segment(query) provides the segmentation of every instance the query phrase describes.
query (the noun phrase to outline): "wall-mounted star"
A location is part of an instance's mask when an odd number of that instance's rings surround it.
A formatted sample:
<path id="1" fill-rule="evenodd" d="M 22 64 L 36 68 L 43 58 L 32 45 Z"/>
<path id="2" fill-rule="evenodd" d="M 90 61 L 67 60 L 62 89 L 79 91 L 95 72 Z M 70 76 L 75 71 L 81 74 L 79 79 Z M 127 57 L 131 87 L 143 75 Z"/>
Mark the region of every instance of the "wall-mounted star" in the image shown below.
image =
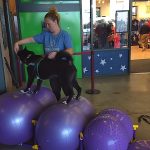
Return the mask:
<path id="1" fill-rule="evenodd" d="M 97 69 L 94 71 L 97 73 L 99 73 L 99 70 Z"/>
<path id="2" fill-rule="evenodd" d="M 97 57 L 100 57 L 100 54 L 97 54 Z"/>
<path id="3" fill-rule="evenodd" d="M 106 64 L 106 60 L 105 59 L 101 59 L 101 60 L 100 64 L 104 66 Z"/>
<path id="4" fill-rule="evenodd" d="M 125 65 L 121 65 L 120 71 L 121 69 L 123 72 L 127 69 Z"/>
<path id="5" fill-rule="evenodd" d="M 91 60 L 91 56 L 88 56 L 88 59 Z"/>
<path id="6" fill-rule="evenodd" d="M 120 59 L 122 57 L 124 56 L 121 54 L 119 54 Z"/>
<path id="7" fill-rule="evenodd" d="M 84 66 L 83 71 L 84 74 L 88 71 L 86 67 L 85 68 Z"/>

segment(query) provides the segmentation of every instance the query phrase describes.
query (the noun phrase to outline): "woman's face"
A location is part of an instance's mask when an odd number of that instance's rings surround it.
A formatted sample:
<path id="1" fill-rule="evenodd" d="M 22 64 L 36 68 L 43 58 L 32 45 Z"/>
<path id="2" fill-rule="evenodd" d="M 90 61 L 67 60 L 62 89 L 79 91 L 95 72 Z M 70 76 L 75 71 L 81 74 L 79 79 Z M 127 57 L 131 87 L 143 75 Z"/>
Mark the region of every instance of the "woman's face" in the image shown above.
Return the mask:
<path id="1" fill-rule="evenodd" d="M 45 25 L 48 30 L 53 33 L 54 31 L 55 33 L 56 26 L 58 26 L 56 19 L 55 21 L 54 21 L 48 18 L 45 18 Z"/>

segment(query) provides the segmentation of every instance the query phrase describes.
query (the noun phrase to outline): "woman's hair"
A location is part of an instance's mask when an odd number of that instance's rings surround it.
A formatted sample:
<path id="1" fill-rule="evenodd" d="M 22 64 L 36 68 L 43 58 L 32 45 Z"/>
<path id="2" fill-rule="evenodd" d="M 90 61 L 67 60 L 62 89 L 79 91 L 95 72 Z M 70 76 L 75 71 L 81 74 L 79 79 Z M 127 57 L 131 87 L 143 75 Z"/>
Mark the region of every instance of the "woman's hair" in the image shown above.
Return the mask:
<path id="1" fill-rule="evenodd" d="M 56 20 L 59 26 L 60 18 L 60 16 L 58 12 L 57 11 L 56 7 L 55 6 L 51 6 L 53 7 L 50 7 L 49 11 L 45 16 L 44 18 L 48 18 L 52 20 L 53 21 L 55 21 Z"/>

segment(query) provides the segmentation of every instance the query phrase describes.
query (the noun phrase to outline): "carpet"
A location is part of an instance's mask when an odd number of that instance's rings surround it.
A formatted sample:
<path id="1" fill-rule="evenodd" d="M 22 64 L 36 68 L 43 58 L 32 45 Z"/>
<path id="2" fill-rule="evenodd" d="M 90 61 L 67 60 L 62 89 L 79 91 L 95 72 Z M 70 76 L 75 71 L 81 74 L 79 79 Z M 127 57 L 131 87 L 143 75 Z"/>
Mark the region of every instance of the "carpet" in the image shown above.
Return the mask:
<path id="1" fill-rule="evenodd" d="M 150 59 L 142 59 L 138 60 L 131 60 L 130 65 L 130 72 L 133 73 L 137 73 L 150 72 Z"/>

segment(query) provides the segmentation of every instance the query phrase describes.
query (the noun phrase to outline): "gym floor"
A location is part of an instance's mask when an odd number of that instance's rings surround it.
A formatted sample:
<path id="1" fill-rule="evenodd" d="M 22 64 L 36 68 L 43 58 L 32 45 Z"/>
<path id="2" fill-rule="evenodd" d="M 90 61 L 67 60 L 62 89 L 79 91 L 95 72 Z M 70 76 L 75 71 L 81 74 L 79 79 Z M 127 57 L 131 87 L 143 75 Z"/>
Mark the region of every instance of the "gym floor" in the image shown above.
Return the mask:
<path id="1" fill-rule="evenodd" d="M 139 74 L 133 74 L 122 76 L 101 77 L 97 77 L 95 80 L 95 89 L 101 90 L 101 94 L 88 94 L 84 91 L 91 88 L 91 83 L 90 78 L 78 79 L 79 83 L 83 90 L 82 92 L 82 96 L 88 99 L 94 106 L 97 113 L 101 111 L 106 108 L 109 108 L 114 107 L 119 109 L 123 111 L 128 114 L 131 118 L 133 122 L 133 124 L 138 124 L 138 117 L 141 115 L 150 115 L 150 73 L 143 73 Z M 139 127 L 136 132 L 136 139 L 139 140 L 146 140 L 150 139 L 150 133 L 149 131 L 150 125 L 142 121 L 140 125 L 139 123 Z M 28 145 L 20 146 L 10 146 L 0 145 L 0 150 L 29 150 L 33 149 Z"/>

